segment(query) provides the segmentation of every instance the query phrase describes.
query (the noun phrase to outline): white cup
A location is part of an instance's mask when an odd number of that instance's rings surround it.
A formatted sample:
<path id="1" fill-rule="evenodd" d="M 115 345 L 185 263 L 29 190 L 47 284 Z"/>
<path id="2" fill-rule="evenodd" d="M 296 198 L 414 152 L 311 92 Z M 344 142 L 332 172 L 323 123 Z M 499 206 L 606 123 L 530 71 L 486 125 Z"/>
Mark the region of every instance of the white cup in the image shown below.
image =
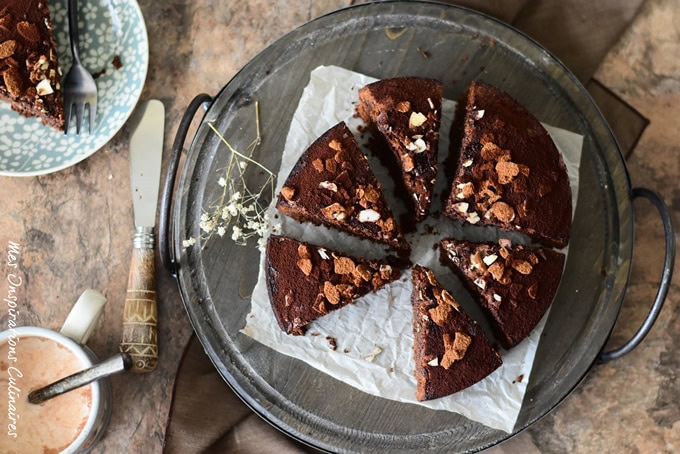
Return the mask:
<path id="1" fill-rule="evenodd" d="M 0 347 L 8 343 L 10 347 L 15 346 L 16 356 L 20 360 L 20 345 L 22 338 L 35 337 L 51 340 L 70 351 L 78 360 L 83 369 L 90 367 L 99 361 L 94 353 L 84 345 L 95 326 L 102 312 L 105 301 L 104 296 L 93 290 L 86 290 L 80 297 L 72 309 L 63 326 L 60 333 L 40 327 L 26 326 L 0 332 Z M 101 437 L 109 421 L 111 412 L 111 389 L 109 379 L 101 379 L 90 384 L 91 388 L 91 404 L 86 423 L 74 441 L 67 447 L 60 453 L 80 453 L 89 451 Z M 8 434 L 0 432 L 0 451 L 5 451 L 1 448 L 7 441 Z M 27 399 L 31 389 L 21 389 L 18 398 Z M 33 421 L 32 423 L 49 425 L 51 421 Z M 18 424 L 27 424 L 32 422 L 22 421 L 19 414 Z M 7 393 L 8 389 L 0 389 L 1 393 Z M 0 408 L 1 412 L 8 412 L 7 408 Z M 5 432 L 9 431 L 6 427 L 0 429 Z M 0 361 L 7 360 L 7 358 L 0 358 Z M 1 373 L 7 374 L 8 370 Z"/>

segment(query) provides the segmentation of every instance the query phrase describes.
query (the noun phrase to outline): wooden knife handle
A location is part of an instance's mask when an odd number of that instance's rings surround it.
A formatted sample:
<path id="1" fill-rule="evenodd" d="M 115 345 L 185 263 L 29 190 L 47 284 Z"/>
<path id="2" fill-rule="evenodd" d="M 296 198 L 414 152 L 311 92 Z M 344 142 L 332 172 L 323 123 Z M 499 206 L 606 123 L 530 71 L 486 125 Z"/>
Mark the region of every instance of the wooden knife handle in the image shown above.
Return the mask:
<path id="1" fill-rule="evenodd" d="M 152 371 L 156 368 L 158 355 L 157 328 L 157 309 L 154 249 L 134 247 L 129 274 L 128 286 L 125 303 L 122 341 L 120 347 L 121 351 L 131 354 L 133 362 L 131 370 L 138 373 L 147 373 Z"/>

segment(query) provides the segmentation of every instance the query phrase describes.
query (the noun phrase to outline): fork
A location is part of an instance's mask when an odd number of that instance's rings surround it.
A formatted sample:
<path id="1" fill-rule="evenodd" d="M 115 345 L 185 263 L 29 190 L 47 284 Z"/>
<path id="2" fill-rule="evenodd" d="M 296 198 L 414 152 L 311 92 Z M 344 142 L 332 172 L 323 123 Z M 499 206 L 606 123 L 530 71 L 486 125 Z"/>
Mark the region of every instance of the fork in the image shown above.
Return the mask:
<path id="1" fill-rule="evenodd" d="M 76 134 L 80 134 L 85 106 L 87 104 L 89 107 L 89 134 L 92 134 L 92 130 L 95 122 L 97 101 L 97 87 L 93 77 L 81 63 L 79 55 L 78 8 L 78 0 L 68 0 L 68 12 L 69 34 L 73 63 L 64 80 L 63 85 L 63 90 L 65 114 L 65 122 L 64 133 L 68 133 L 69 125 L 73 108 L 75 108 L 76 120 Z"/>

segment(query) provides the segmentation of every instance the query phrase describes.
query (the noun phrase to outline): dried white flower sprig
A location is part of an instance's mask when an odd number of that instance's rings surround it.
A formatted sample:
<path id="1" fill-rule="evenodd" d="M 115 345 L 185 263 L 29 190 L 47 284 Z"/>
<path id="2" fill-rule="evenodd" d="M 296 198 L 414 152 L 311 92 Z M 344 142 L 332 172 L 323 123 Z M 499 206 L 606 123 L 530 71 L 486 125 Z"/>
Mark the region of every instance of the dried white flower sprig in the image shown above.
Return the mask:
<path id="1" fill-rule="evenodd" d="M 200 238 L 204 246 L 211 237 L 216 234 L 221 237 L 228 235 L 236 244 L 245 245 L 250 237 L 259 236 L 258 247 L 262 249 L 265 243 L 263 237 L 269 227 L 269 216 L 267 212 L 267 205 L 263 204 L 262 197 L 265 191 L 269 192 L 270 200 L 274 198 L 276 176 L 267 168 L 252 158 L 254 151 L 261 142 L 259 114 L 259 103 L 255 101 L 255 111 L 257 136 L 243 153 L 237 151 L 209 121 L 208 126 L 228 148 L 231 153 L 228 164 L 223 170 L 216 184 L 223 188 L 222 194 L 201 214 L 199 226 L 201 230 Z M 255 190 L 249 189 L 245 176 L 246 172 L 250 165 L 258 166 L 266 176 L 265 181 Z M 197 240 L 192 237 L 182 242 L 185 248 L 193 246 Z"/>

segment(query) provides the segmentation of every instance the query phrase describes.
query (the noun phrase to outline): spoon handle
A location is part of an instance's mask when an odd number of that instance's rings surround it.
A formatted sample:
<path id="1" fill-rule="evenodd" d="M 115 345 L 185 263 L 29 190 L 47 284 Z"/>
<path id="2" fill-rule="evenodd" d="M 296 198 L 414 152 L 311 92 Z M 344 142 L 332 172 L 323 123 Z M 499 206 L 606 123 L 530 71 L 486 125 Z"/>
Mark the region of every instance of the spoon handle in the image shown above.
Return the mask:
<path id="1" fill-rule="evenodd" d="M 89 368 L 68 376 L 42 388 L 32 391 L 28 397 L 29 402 L 33 404 L 38 404 L 55 397 L 88 384 L 94 381 L 131 368 L 132 362 L 130 356 L 126 353 L 119 353 L 114 356 Z"/>

